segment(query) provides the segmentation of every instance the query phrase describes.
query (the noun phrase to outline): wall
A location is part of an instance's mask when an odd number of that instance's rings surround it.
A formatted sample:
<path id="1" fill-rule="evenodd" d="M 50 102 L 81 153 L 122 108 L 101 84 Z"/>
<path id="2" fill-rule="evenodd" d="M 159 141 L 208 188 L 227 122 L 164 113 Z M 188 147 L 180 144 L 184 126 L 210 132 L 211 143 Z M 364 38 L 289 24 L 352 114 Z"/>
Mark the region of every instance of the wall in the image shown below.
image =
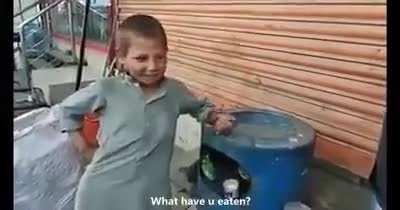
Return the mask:
<path id="1" fill-rule="evenodd" d="M 386 74 L 386 1 L 382 0 L 202 0 L 116 0 L 120 11 L 118 17 L 120 21 L 134 13 L 144 13 L 153 15 L 161 20 L 167 31 L 170 49 L 168 74 L 183 81 L 195 92 L 206 95 L 221 107 L 246 106 L 264 108 L 273 108 L 296 116 L 312 125 L 317 131 L 315 156 L 329 161 L 363 177 L 369 177 L 373 166 L 385 108 Z"/>

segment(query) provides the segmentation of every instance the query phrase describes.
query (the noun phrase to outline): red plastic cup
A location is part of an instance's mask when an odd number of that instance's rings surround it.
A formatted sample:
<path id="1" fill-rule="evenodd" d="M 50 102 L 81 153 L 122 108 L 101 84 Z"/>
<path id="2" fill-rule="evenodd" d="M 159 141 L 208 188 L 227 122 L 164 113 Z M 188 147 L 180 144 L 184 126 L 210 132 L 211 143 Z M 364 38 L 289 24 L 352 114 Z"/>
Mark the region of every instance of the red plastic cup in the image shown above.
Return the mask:
<path id="1" fill-rule="evenodd" d="M 98 141 L 96 137 L 98 132 L 99 126 L 99 120 L 96 115 L 91 113 L 92 114 L 86 114 L 84 118 L 83 125 L 83 127 L 81 131 L 81 134 L 87 144 L 93 147 L 98 147 Z"/>

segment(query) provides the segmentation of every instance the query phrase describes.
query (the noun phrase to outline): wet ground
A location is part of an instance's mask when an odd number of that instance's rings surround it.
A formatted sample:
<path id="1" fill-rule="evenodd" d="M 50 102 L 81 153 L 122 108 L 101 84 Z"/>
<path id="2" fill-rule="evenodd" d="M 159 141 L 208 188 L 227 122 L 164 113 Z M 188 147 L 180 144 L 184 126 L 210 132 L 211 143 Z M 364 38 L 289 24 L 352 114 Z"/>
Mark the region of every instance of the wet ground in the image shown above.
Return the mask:
<path id="1" fill-rule="evenodd" d="M 309 196 L 307 203 L 311 206 L 313 210 L 377 210 L 377 204 L 374 193 L 367 181 L 361 181 L 361 183 L 356 183 L 357 178 L 353 177 L 354 175 L 349 174 L 338 168 L 327 163 L 319 161 L 316 161 L 310 171 L 310 179 L 311 181 L 309 189 Z"/>

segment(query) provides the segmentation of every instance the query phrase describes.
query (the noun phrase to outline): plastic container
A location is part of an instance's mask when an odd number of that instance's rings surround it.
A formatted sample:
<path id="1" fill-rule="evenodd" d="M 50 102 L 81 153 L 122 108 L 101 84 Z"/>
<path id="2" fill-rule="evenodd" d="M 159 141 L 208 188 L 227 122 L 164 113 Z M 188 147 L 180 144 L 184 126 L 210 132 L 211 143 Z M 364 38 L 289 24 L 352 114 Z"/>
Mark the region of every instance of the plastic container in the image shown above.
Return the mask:
<path id="1" fill-rule="evenodd" d="M 234 210 L 246 209 L 251 210 L 283 210 L 286 203 L 293 201 L 303 201 L 308 179 L 308 169 L 313 156 L 313 149 L 315 133 L 312 127 L 306 123 L 292 116 L 279 112 L 267 110 L 250 109 L 248 110 L 235 110 L 230 113 L 236 118 L 236 125 L 229 136 L 217 135 L 211 127 L 203 126 L 201 145 L 201 154 L 209 154 L 208 157 L 215 169 L 215 179 L 210 180 L 200 172 L 191 197 L 209 199 L 220 199 L 225 197 L 224 190 L 222 184 L 226 179 L 235 179 L 239 181 L 239 199 L 247 199 L 249 204 L 245 206 L 229 205 L 218 205 L 198 206 L 198 210 L 219 210 L 223 209 Z"/>
<path id="2" fill-rule="evenodd" d="M 98 145 L 97 134 L 99 127 L 99 120 L 96 116 L 95 114 L 86 114 L 84 118 L 83 127 L 81 133 L 82 136 L 88 145 L 95 147 L 99 146 Z"/>
<path id="3" fill-rule="evenodd" d="M 238 198 L 239 196 L 239 184 L 238 180 L 234 179 L 228 179 L 223 182 L 223 186 L 226 199 L 227 198 Z"/>

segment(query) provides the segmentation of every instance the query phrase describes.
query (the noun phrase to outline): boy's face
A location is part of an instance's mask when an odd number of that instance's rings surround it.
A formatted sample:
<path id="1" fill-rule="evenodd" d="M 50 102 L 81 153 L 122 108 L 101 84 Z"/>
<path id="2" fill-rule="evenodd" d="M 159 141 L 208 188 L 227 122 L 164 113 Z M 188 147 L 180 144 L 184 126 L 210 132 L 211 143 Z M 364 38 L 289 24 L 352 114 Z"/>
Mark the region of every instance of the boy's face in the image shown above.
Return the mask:
<path id="1" fill-rule="evenodd" d="M 120 57 L 120 63 L 124 65 L 125 69 L 129 72 L 129 74 L 133 77 L 140 83 L 146 86 L 150 87 L 157 86 L 164 76 L 166 70 L 167 58 L 167 50 L 160 40 L 155 38 L 145 38 L 141 36 L 132 36 L 130 40 L 130 45 L 128 50 L 126 56 Z"/>

